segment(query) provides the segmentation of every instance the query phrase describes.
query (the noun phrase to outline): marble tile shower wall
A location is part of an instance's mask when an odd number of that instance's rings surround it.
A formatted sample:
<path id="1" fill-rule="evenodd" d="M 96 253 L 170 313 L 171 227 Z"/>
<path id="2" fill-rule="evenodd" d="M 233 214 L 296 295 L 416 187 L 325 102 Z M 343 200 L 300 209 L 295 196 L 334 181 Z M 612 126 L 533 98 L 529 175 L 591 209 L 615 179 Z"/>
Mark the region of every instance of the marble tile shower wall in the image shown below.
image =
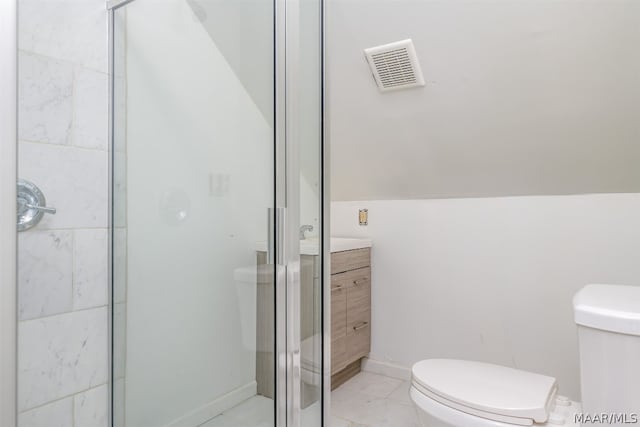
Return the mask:
<path id="1" fill-rule="evenodd" d="M 19 176 L 39 186 L 45 194 L 49 205 L 57 208 L 57 215 L 47 215 L 36 228 L 19 234 L 19 344 L 18 402 L 20 427 L 107 427 L 108 411 L 108 273 L 108 39 L 107 14 L 104 0 L 19 0 Z"/>

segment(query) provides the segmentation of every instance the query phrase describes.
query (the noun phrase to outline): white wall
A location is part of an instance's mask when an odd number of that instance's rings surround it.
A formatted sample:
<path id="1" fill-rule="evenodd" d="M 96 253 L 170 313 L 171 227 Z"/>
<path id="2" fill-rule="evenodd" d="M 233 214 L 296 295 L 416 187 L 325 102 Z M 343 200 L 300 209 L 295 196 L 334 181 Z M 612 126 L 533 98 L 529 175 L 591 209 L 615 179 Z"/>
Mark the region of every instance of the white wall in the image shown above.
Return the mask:
<path id="1" fill-rule="evenodd" d="M 330 141 L 333 200 L 364 200 L 624 192 L 640 192 L 640 124 L 640 58 L 638 54 L 640 3 L 634 0 L 609 1 L 505 0 L 329 0 L 327 4 L 327 34 Z M 427 83 L 424 88 L 381 94 L 375 84 L 363 54 L 364 48 L 412 37 Z"/>
<path id="2" fill-rule="evenodd" d="M 184 0 L 169 0 L 158 2 L 140 1 L 129 4 L 126 10 L 126 152 L 116 161 L 126 165 L 126 210 L 118 208 L 125 200 L 116 199 L 116 210 L 126 212 L 126 293 L 118 303 L 126 306 L 126 346 L 124 404 L 126 425 L 138 427 L 168 425 L 188 414 L 195 414 L 193 420 L 178 425 L 197 425 L 218 414 L 208 406 L 228 393 L 245 386 L 255 389 L 255 285 L 236 283 L 233 270 L 256 266 L 256 242 L 267 238 L 267 210 L 273 199 L 273 129 L 215 43 Z M 253 73 L 272 73 L 273 67 L 270 59 L 260 67 L 254 67 Z M 271 23 L 271 13 L 261 18 Z"/>
<path id="3" fill-rule="evenodd" d="M 273 3 L 260 0 L 186 0 L 221 53 L 255 104 L 262 112 L 268 122 L 273 122 L 273 106 L 272 73 L 257 73 L 256 68 L 261 69 L 265 64 L 273 61 L 274 46 L 272 34 L 273 28 L 273 20 L 265 20 L 265 16 L 273 15 Z"/>
<path id="4" fill-rule="evenodd" d="M 322 94 L 321 39 L 320 18 L 321 5 L 318 0 L 306 0 L 299 3 L 299 25 L 300 31 L 297 35 L 299 48 L 296 74 L 293 78 L 297 79 L 296 92 L 291 94 L 287 102 L 295 106 L 292 113 L 297 116 L 289 118 L 298 123 L 298 134 L 293 136 L 299 138 L 300 198 L 300 225 L 312 225 L 314 230 L 305 234 L 309 237 L 320 235 L 321 228 L 320 219 L 320 192 L 322 133 Z"/>
<path id="5" fill-rule="evenodd" d="M 37 227 L 18 234 L 18 426 L 25 427 L 76 426 L 106 427 L 108 418 L 108 301 L 107 297 L 108 203 L 108 135 L 107 14 L 104 0 L 19 0 L 19 177 L 32 181 L 44 192 L 48 205 L 58 209 L 56 215 L 46 215 Z"/>
<path id="6" fill-rule="evenodd" d="M 577 337 L 572 315 L 572 294 L 588 283 L 640 284 L 640 194 L 635 194 L 394 201 L 332 202 L 332 235 L 367 237 L 373 239 L 372 266 L 372 358 L 407 366 L 423 358 L 446 357 L 479 360 L 516 367 L 557 377 L 562 393 L 577 399 L 579 395 Z M 369 208 L 369 227 L 357 226 L 358 208 Z"/>
<path id="7" fill-rule="evenodd" d="M 558 376 L 563 392 L 578 398 L 578 360 L 570 297 L 584 284 L 596 282 L 640 284 L 640 195 L 640 155 L 640 103 L 640 58 L 638 54 L 640 3 L 635 1 L 475 0 L 329 0 L 327 4 L 328 97 L 331 153 L 332 236 L 366 236 L 373 239 L 373 327 L 372 358 L 407 365 L 425 357 L 460 357 L 500 363 Z M 425 77 L 426 87 L 382 94 L 378 91 L 362 52 L 365 48 L 408 38 L 413 39 Z M 369 208 L 370 226 L 357 226 L 357 208 Z M 622 193 L 577 196 L 595 193 Z"/>

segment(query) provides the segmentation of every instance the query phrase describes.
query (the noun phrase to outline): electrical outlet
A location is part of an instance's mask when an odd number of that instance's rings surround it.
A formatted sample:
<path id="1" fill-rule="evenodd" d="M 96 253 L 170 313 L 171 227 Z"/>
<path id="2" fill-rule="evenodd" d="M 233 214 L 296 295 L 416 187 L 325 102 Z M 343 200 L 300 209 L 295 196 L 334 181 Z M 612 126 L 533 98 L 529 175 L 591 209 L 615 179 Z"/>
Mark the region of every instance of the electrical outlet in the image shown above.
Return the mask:
<path id="1" fill-rule="evenodd" d="M 360 209 L 359 212 L 359 225 L 362 226 L 367 226 L 368 224 L 368 209 Z"/>

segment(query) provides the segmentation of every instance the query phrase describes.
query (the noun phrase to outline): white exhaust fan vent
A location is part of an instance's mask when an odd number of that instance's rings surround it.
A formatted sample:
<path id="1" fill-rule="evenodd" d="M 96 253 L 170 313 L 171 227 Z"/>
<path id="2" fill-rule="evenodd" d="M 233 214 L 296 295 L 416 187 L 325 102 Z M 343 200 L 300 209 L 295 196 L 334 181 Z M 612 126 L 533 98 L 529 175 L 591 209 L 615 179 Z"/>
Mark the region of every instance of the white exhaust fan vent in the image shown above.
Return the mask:
<path id="1" fill-rule="evenodd" d="M 414 47 L 411 39 L 405 40 L 366 49 L 364 52 L 379 89 L 383 92 L 421 86 L 425 85 L 424 80 Z"/>

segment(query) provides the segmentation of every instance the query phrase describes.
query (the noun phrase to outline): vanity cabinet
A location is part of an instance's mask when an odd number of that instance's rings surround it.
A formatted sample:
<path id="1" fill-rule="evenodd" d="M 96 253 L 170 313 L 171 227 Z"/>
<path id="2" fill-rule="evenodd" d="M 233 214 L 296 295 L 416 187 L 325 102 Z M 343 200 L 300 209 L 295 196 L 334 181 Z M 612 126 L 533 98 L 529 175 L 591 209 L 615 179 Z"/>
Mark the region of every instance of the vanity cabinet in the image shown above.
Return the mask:
<path id="1" fill-rule="evenodd" d="M 275 290 L 273 266 L 267 263 L 267 255 L 265 251 L 257 251 L 257 265 L 262 274 L 258 274 L 256 297 L 256 372 L 257 394 L 270 398 L 274 398 L 275 384 L 274 356 L 275 336 L 275 321 L 274 304 Z M 301 349 L 303 366 L 320 364 L 320 349 L 318 340 L 313 338 L 321 336 L 321 296 L 321 267 L 320 258 L 316 255 L 302 255 L 300 259 L 300 328 Z M 319 382 L 313 380 L 315 375 L 303 375 L 301 386 L 301 403 L 303 408 L 318 400 Z M 315 372 L 320 372 L 320 368 L 316 366 L 311 369 Z"/>
<path id="2" fill-rule="evenodd" d="M 370 241 L 358 241 L 354 239 L 341 239 L 351 245 L 349 250 L 331 251 L 331 358 L 332 390 L 359 372 L 361 359 L 370 352 L 371 330 L 371 292 L 370 247 L 353 246 L 367 244 L 371 246 Z M 274 299 L 273 266 L 267 264 L 267 258 L 265 250 L 258 250 L 257 255 L 258 275 L 256 297 L 256 378 L 258 394 L 271 398 L 275 387 L 274 368 Z M 317 255 L 303 254 L 300 259 L 301 316 L 300 323 L 301 346 L 303 363 L 314 363 L 320 350 L 314 337 L 319 337 L 322 331 L 321 324 L 322 317 L 320 300 L 322 296 L 321 267 L 320 259 Z M 314 375 L 304 375 L 301 388 L 303 408 L 316 401 L 319 387 L 313 380 Z"/>
<path id="3" fill-rule="evenodd" d="M 332 352 L 331 359 L 332 389 L 337 387 L 359 372 L 361 359 L 370 352 L 371 332 L 371 285 L 370 248 L 360 249 L 331 253 L 331 348 Z"/>

